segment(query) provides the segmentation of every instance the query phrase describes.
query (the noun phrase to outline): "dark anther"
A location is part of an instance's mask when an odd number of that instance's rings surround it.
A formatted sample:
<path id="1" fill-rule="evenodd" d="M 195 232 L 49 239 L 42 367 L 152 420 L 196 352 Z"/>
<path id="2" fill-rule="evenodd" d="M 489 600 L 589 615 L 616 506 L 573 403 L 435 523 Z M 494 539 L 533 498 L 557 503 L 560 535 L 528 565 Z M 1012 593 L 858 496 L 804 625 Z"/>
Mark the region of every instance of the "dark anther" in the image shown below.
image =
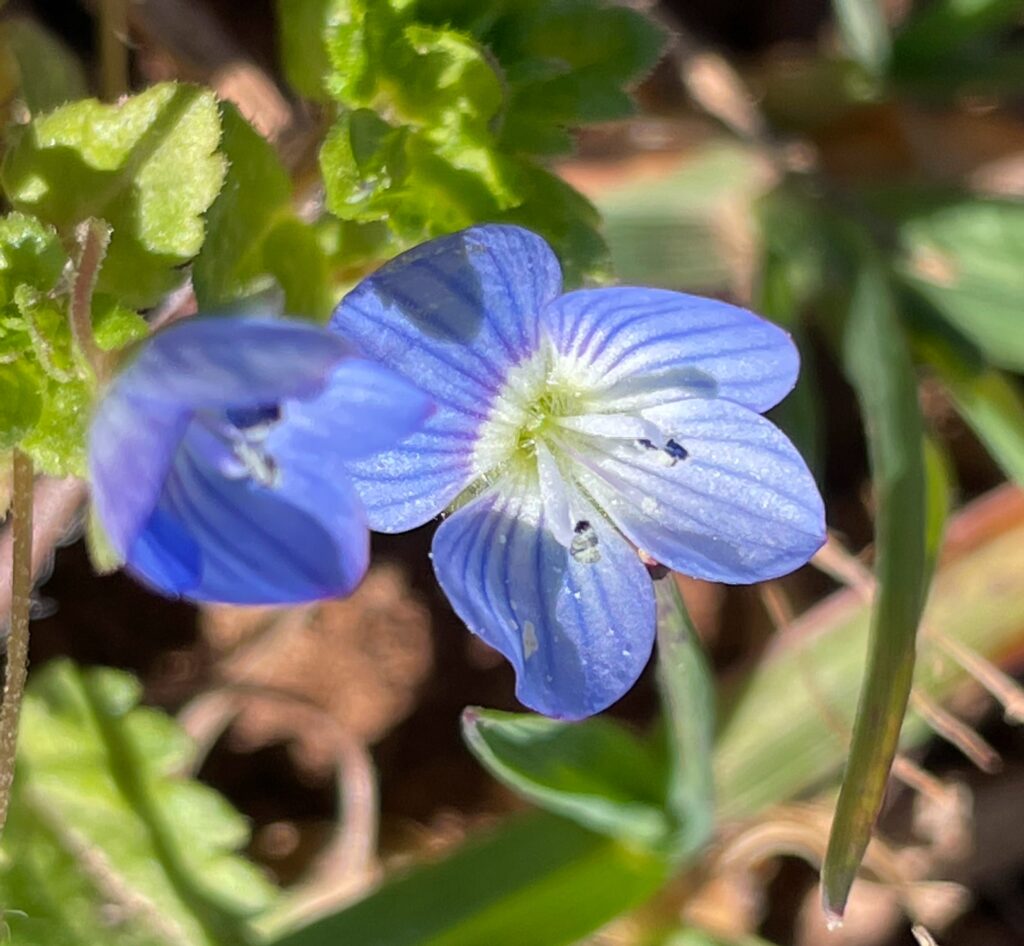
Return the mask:
<path id="1" fill-rule="evenodd" d="M 271 426 L 280 420 L 281 414 L 280 407 L 274 404 L 247 408 L 232 408 L 227 410 L 228 419 L 239 430 L 244 431 L 255 428 L 257 429 Z"/>
<path id="2" fill-rule="evenodd" d="M 656 563 L 646 565 L 649 574 L 652 580 L 660 580 L 665 578 L 669 573 L 668 567 L 660 563 Z"/>
<path id="3" fill-rule="evenodd" d="M 642 438 L 637 440 L 638 445 L 645 448 L 650 450 L 659 449 L 654 443 L 648 439 Z"/>
<path id="4" fill-rule="evenodd" d="M 675 460 L 683 460 L 687 459 L 689 455 L 688 451 L 674 440 L 670 439 L 666 442 L 665 451 Z"/>
<path id="5" fill-rule="evenodd" d="M 594 564 L 600 560 L 599 538 L 597 532 L 587 520 L 579 520 L 574 527 L 574 536 L 570 548 L 570 553 L 575 560 L 583 564 Z"/>

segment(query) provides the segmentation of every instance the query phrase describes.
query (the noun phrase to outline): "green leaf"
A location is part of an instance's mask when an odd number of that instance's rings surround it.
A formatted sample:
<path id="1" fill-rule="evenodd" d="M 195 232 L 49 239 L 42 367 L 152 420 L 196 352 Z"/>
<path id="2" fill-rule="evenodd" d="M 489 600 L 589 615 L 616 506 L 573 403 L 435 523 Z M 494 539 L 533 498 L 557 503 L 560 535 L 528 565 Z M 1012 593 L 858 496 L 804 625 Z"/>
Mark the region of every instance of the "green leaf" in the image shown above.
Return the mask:
<path id="1" fill-rule="evenodd" d="M 474 755 L 496 778 L 538 806 L 572 820 L 592 830 L 649 847 L 665 845 L 672 827 L 665 813 L 665 780 L 660 761 L 640 740 L 612 721 L 596 717 L 580 723 L 566 723 L 531 714 L 516 714 L 472 708 L 463 713 L 463 736 Z"/>
<path id="2" fill-rule="evenodd" d="M 949 370 L 933 363 L 953 398 L 956 409 L 984 444 L 1009 478 L 1024 487 L 1024 396 L 1017 381 L 992 368 L 969 374 L 954 369 Z"/>
<path id="3" fill-rule="evenodd" d="M 12 302 L 17 285 L 26 285 L 43 292 L 49 292 L 56 286 L 67 262 L 67 256 L 55 230 L 33 217 L 13 211 L 0 219 L 0 303 Z"/>
<path id="4" fill-rule="evenodd" d="M 1024 254 L 1024 204 L 1014 201 L 965 199 L 954 202 L 945 202 L 909 212 L 901 227 L 901 238 L 906 254 L 899 267 L 906 284 L 924 297 L 946 319 L 983 351 L 992 364 L 1018 371 L 1024 370 L 1024 332 L 1020 332 L 1021 300 L 1024 296 L 1024 270 L 1019 263 Z"/>
<path id="5" fill-rule="evenodd" d="M 536 815 L 505 824 L 493 835 L 466 845 L 445 861 L 415 869 L 350 908 L 272 941 L 273 946 L 336 946 L 341 943 L 382 946 L 568 946 L 650 897 L 667 880 L 667 864 L 652 853 L 630 848 L 551 815 Z"/>
<path id="6" fill-rule="evenodd" d="M 923 432 L 913 368 L 897 321 L 892 292 L 882 263 L 870 248 L 864 247 L 844 330 L 844 368 L 860 402 L 867 435 L 877 510 L 875 526 L 877 586 L 868 653 L 850 752 L 822 870 L 823 903 L 827 916 L 841 916 L 883 800 L 884 791 L 897 746 L 913 678 L 917 629 L 927 589 L 925 475 L 922 447 Z"/>
<path id="7" fill-rule="evenodd" d="M 345 9 L 345 0 L 276 0 L 277 32 L 281 65 L 289 85 L 302 96 L 317 101 L 329 101 L 324 82 L 330 71 L 330 61 L 326 44 L 327 36 Z"/>
<path id="8" fill-rule="evenodd" d="M 881 0 L 832 0 L 832 4 L 842 38 L 849 53 L 870 75 L 879 76 L 885 72 L 891 51 L 891 43 L 888 26 L 885 19 Z"/>
<path id="9" fill-rule="evenodd" d="M 915 7 L 915 12 L 905 23 L 894 40 L 892 61 L 895 75 L 900 78 L 949 65 L 952 53 L 978 36 L 1015 23 L 1024 15 L 1024 0 L 936 0 L 930 3 Z"/>
<path id="10" fill-rule="evenodd" d="M 673 852 L 680 859 L 686 859 L 701 849 L 712 837 L 715 821 L 712 761 L 715 690 L 712 673 L 673 576 L 669 575 L 655 583 L 658 617 L 658 676 L 668 744 L 669 772 L 667 805 L 674 815 L 678 830 L 673 842 Z"/>
<path id="11" fill-rule="evenodd" d="M 93 946 L 99 942 L 127 946 L 181 943 L 238 946 L 249 943 L 248 918 L 268 904 L 272 892 L 257 870 L 234 853 L 249 834 L 244 819 L 212 790 L 174 775 L 190 752 L 187 740 L 173 721 L 159 712 L 136 707 L 139 685 L 126 674 L 108 670 L 80 670 L 67 661 L 52 662 L 34 676 L 24 705 L 15 794 L 4 841 L 5 858 L 0 866 L 0 895 L 5 906 L 25 911 L 28 919 L 9 918 L 15 941 L 26 946 Z"/>
<path id="12" fill-rule="evenodd" d="M 12 205 L 57 227 L 67 238 L 75 224 L 89 217 L 102 218 L 113 227 L 113 236 L 96 289 L 119 297 L 124 304 L 140 308 L 153 304 L 182 278 L 177 268 L 199 253 L 204 237 L 203 214 L 216 197 L 224 177 L 225 160 L 217 151 L 221 125 L 213 92 L 192 86 L 164 82 L 113 106 L 90 100 L 79 101 L 37 118 L 15 132 L 2 169 L 2 181 Z"/>
<path id="13" fill-rule="evenodd" d="M 6 450 L 18 445 L 37 423 L 42 409 L 42 400 L 37 376 L 24 365 L 14 363 L 0 365 L 0 450 Z"/>
<path id="14" fill-rule="evenodd" d="M 666 34 L 647 17 L 621 6 L 585 0 L 560 0 L 533 5 L 527 14 L 521 6 L 493 25 L 483 38 L 494 50 L 509 80 L 509 100 L 502 130 L 502 141 L 512 150 L 541 154 L 571 150 L 571 140 L 564 130 L 584 123 L 613 120 L 632 114 L 636 107 L 623 87 L 645 75 L 655 65 L 666 43 Z"/>
<path id="15" fill-rule="evenodd" d="M 32 114 L 52 109 L 69 101 L 82 98 L 87 94 L 87 85 L 82 67 L 76 56 L 52 33 L 29 17 L 11 17 L 0 22 L 0 56 L 10 59 L 17 83 L 17 93 Z"/>
<path id="16" fill-rule="evenodd" d="M 554 248 L 562 265 L 567 287 L 572 288 L 588 280 L 601 280 L 607 278 L 610 265 L 607 247 L 599 231 L 600 215 L 590 202 L 558 176 L 536 166 L 524 166 L 521 180 L 525 198 L 523 204 L 500 215 L 497 219 L 530 228 L 544 237 Z"/>
<path id="17" fill-rule="evenodd" d="M 230 164 L 223 188 L 206 215 L 207 238 L 193 265 L 193 284 L 201 309 L 217 309 L 265 293 L 275 282 L 284 292 L 286 310 L 293 315 L 326 316 L 332 306 L 327 284 L 326 262 L 311 228 L 297 218 L 291 206 L 291 181 L 272 146 L 259 135 L 230 103 L 221 103 L 222 135 L 221 149 Z"/>

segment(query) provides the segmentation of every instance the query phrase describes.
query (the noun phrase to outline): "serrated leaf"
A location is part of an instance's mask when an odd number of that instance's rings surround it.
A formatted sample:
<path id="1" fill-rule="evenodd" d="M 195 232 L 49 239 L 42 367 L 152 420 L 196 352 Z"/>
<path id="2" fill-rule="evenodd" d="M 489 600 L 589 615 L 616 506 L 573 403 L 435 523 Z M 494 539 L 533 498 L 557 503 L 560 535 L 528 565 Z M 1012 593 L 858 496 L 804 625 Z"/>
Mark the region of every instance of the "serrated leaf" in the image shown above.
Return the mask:
<path id="1" fill-rule="evenodd" d="M 566 723 L 531 714 L 518 714 L 473 708 L 463 712 L 463 737 L 474 755 L 497 779 L 540 807 L 567 818 L 600 833 L 657 849 L 667 842 L 672 827 L 665 813 L 665 776 L 660 760 L 640 740 L 612 721 L 597 717 L 580 723 Z"/>
<path id="2" fill-rule="evenodd" d="M 16 363 L 0 365 L 0 449 L 6 450 L 18 445 L 32 430 L 38 422 L 43 404 L 37 375 L 24 365 Z"/>
<path id="3" fill-rule="evenodd" d="M 891 286 L 881 260 L 869 248 L 858 253 L 861 261 L 847 313 L 843 345 L 844 367 L 860 403 L 867 435 L 877 509 L 875 526 L 877 590 L 873 606 L 871 636 L 849 756 L 822 870 L 822 897 L 826 916 L 841 916 L 883 800 L 885 787 L 896 750 L 913 680 L 917 631 L 928 584 L 926 533 L 926 481 L 922 445 L 923 432 L 913 367 L 897 320 Z"/>
<path id="4" fill-rule="evenodd" d="M 311 228 L 297 218 L 291 207 L 291 181 L 273 148 L 249 124 L 232 104 L 221 104 L 223 132 L 221 148 L 230 164 L 222 190 L 206 215 L 207 239 L 193 265 L 193 284 L 201 309 L 216 309 L 265 293 L 275 280 L 284 292 L 286 310 L 293 315 L 326 316 L 332 304 L 328 293 L 326 262 Z"/>
<path id="5" fill-rule="evenodd" d="M 5 906 L 23 909 L 28 919 L 9 918 L 16 942 L 31 946 L 92 946 L 99 942 L 129 946 L 186 942 L 222 946 L 247 942 L 247 918 L 270 902 L 270 890 L 255 869 L 233 854 L 248 833 L 244 821 L 225 801 L 209 789 L 174 775 L 189 752 L 188 740 L 172 720 L 156 711 L 136 707 L 140 687 L 129 675 L 109 670 L 80 670 L 67 661 L 52 662 L 32 680 L 24 707 L 15 796 L 4 840 L 5 858 L 0 867 L 0 892 Z"/>
<path id="6" fill-rule="evenodd" d="M 2 168 L 3 185 L 15 208 L 33 213 L 68 235 L 75 224 L 88 217 L 104 218 L 115 231 L 96 288 L 119 297 L 124 304 L 141 308 L 153 304 L 182 278 L 175 270 L 198 253 L 204 239 L 203 215 L 221 188 L 225 169 L 224 157 L 216 151 L 221 129 L 214 93 L 194 86 L 163 83 L 112 106 L 91 99 L 73 103 L 37 118 L 16 132 Z"/>
<path id="7" fill-rule="evenodd" d="M 1021 330 L 1021 300 L 1024 296 L 1024 270 L 1019 263 L 1024 254 L 1024 203 L 1007 200 L 965 199 L 910 212 L 903 221 L 899 232 L 905 253 L 899 268 L 907 284 L 922 295 L 947 320 L 978 346 L 992 364 L 1013 370 L 1024 371 L 1024 334 Z"/>
<path id="8" fill-rule="evenodd" d="M 36 20 L 26 17 L 11 17 L 0 23 L 0 48 L 4 57 L 10 60 L 17 86 L 17 94 L 33 114 L 52 109 L 69 101 L 84 97 L 87 93 L 87 85 L 81 64 L 72 51 L 51 32 L 40 25 Z"/>
<path id="9" fill-rule="evenodd" d="M 22 213 L 14 212 L 0 218 L 0 303 L 13 301 L 16 286 L 25 284 L 41 292 L 48 292 L 56 286 L 67 262 L 67 257 L 56 231 L 36 218 Z"/>

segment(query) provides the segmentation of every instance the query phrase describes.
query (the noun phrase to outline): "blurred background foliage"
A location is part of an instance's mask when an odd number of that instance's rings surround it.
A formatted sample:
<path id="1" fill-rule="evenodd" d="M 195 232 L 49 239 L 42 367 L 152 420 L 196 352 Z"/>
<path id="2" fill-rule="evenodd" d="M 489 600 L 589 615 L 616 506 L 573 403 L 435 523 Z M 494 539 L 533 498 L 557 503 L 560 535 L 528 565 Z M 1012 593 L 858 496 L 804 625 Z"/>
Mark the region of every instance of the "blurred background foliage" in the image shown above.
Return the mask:
<path id="1" fill-rule="evenodd" d="M 0 12 L 0 106 L 4 117 L 0 243 L 0 470 L 15 444 L 35 459 L 43 553 L 80 536 L 82 441 L 92 386 L 73 354 L 67 321 L 81 221 L 101 216 L 113 229 L 90 315 L 101 347 L 119 348 L 183 314 L 257 304 L 322 321 L 347 287 L 407 245 L 481 221 L 517 221 L 551 240 L 573 285 L 615 280 L 708 294 L 746 304 L 792 331 L 805 363 L 798 389 L 774 414 L 808 457 L 825 494 L 833 536 L 811 567 L 757 589 L 723 589 L 679 579 L 689 613 L 662 642 L 659 665 L 610 716 L 572 727 L 516 712 L 509 670 L 464 632 L 432 584 L 426 554 L 430 530 L 374 540 L 378 563 L 353 599 L 290 611 L 195 609 L 154 599 L 121 576 L 94 577 L 80 543 L 43 562 L 16 787 L 0 858 L 0 901 L 13 942 L 28 944 L 478 946 L 797 944 L 1018 943 L 1024 940 L 1024 836 L 1017 813 L 1024 782 L 1024 698 L 1014 678 L 1024 649 L 1024 201 L 1024 3 L 1019 0 L 636 0 L 280 0 L 246 4 L 178 0 L 8 1 Z M 820 867 L 826 905 L 840 910 L 859 868 L 843 929 L 827 935 L 816 884 Z"/>

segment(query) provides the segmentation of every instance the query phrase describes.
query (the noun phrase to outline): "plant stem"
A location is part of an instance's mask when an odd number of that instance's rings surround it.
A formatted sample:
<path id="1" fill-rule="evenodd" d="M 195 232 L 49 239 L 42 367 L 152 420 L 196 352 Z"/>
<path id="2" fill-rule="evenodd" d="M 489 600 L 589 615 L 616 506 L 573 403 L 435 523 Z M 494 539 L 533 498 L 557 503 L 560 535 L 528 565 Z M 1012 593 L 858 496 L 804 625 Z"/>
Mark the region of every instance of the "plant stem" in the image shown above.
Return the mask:
<path id="1" fill-rule="evenodd" d="M 110 358 L 96 343 L 92 328 L 92 299 L 94 287 L 110 241 L 111 229 L 107 223 L 92 217 L 82 223 L 77 232 L 80 250 L 71 296 L 70 323 L 73 338 L 80 353 L 92 370 L 98 382 L 102 383 L 108 374 Z"/>
<path id="2" fill-rule="evenodd" d="M 13 550 L 12 561 L 12 597 L 2 704 L 0 708 L 0 833 L 6 823 L 15 768 L 18 726 L 25 682 L 27 674 L 30 602 L 32 589 L 33 469 L 31 458 L 16 448 L 13 455 L 12 525 Z"/>
<path id="3" fill-rule="evenodd" d="M 100 84 L 102 97 L 109 102 L 115 100 L 128 91 L 128 51 L 126 43 L 128 32 L 128 0 L 100 0 L 99 9 L 99 36 L 101 71 Z"/>

